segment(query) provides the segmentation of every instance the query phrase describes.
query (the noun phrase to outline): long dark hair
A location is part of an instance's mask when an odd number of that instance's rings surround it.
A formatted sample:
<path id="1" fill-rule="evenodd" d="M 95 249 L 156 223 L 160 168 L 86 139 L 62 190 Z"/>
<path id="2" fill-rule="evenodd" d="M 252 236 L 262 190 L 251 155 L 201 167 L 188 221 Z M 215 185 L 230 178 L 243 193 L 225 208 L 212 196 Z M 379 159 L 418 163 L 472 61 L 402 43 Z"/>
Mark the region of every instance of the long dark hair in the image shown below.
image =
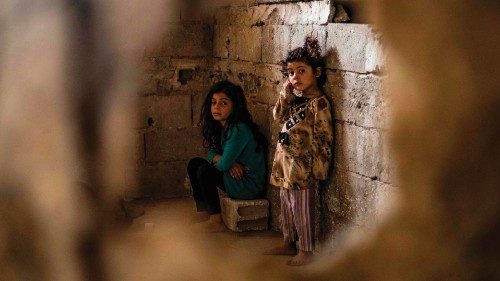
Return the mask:
<path id="1" fill-rule="evenodd" d="M 285 77 L 288 76 L 287 65 L 290 62 L 296 62 L 298 61 L 303 62 L 311 66 L 314 72 L 319 66 L 321 69 L 321 73 L 317 80 L 318 87 L 322 88 L 325 83 L 327 78 L 326 73 L 326 65 L 325 58 L 321 54 L 321 48 L 316 38 L 306 37 L 306 39 L 303 46 L 294 49 L 288 52 L 287 56 L 284 60 L 280 61 L 282 69 L 281 71 Z"/>
<path id="2" fill-rule="evenodd" d="M 268 141 L 259 130 L 258 125 L 254 123 L 251 115 L 248 110 L 246 100 L 241 87 L 225 80 L 215 83 L 209 91 L 206 97 L 201 110 L 200 124 L 202 128 L 203 144 L 205 148 L 214 149 L 220 153 L 222 152 L 221 143 L 221 137 L 223 132 L 223 128 L 221 124 L 213 118 L 211 111 L 212 96 L 216 93 L 224 93 L 232 101 L 233 109 L 226 122 L 228 125 L 224 135 L 234 126 L 239 122 L 245 123 L 251 130 L 254 138 L 257 144 L 257 152 L 263 151 L 266 154 Z"/>

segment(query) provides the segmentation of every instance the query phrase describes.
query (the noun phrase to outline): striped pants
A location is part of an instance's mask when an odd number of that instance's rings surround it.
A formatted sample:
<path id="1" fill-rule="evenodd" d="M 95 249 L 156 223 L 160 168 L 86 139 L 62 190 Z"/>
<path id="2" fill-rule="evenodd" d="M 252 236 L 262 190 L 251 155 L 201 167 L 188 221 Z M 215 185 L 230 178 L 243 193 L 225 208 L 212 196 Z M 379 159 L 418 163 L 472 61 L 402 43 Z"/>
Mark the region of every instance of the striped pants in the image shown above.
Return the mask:
<path id="1" fill-rule="evenodd" d="M 283 234 L 285 243 L 291 243 L 296 241 L 298 235 L 298 249 L 304 251 L 313 251 L 314 233 L 313 235 L 315 202 L 315 188 L 299 190 L 292 190 L 281 188 L 280 192 L 281 210 L 280 208 L 281 227 Z"/>

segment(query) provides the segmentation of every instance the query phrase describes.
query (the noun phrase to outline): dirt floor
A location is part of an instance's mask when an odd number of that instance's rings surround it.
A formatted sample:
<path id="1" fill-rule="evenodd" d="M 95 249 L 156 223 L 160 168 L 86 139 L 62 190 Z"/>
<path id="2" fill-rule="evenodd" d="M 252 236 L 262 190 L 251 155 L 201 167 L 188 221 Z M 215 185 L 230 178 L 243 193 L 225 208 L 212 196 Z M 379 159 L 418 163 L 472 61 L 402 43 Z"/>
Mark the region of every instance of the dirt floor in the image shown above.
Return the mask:
<path id="1" fill-rule="evenodd" d="M 292 267 L 285 264 L 292 257 L 284 256 L 268 256 L 261 254 L 267 249 L 280 245 L 282 238 L 280 233 L 272 230 L 262 231 L 251 231 L 239 233 L 228 230 L 222 232 L 206 234 L 206 237 L 211 240 L 214 244 L 221 245 L 231 252 L 231 256 L 236 256 L 240 259 L 233 261 L 236 263 L 242 260 L 253 260 L 257 259 L 268 266 L 273 268 L 280 267 L 284 270 L 291 271 L 302 270 L 312 266 L 296 267 Z M 150 235 L 154 234 L 161 224 L 162 226 L 174 223 L 180 219 L 185 221 L 189 224 L 195 209 L 192 198 L 187 197 L 160 201 L 143 201 L 134 204 L 137 211 L 144 209 L 144 214 L 134 220 L 129 229 L 129 231 L 135 235 L 139 234 Z"/>

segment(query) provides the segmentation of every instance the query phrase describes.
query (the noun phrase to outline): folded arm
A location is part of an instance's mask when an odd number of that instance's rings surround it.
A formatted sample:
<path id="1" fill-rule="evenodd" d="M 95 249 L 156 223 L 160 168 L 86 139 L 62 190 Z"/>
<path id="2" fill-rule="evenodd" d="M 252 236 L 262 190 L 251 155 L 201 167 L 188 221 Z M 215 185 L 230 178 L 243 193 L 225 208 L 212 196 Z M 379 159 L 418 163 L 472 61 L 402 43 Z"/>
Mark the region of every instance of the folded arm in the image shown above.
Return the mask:
<path id="1" fill-rule="evenodd" d="M 213 151 L 210 152 L 208 158 L 209 162 L 214 163 L 216 169 L 223 171 L 227 171 L 233 167 L 236 161 L 242 152 L 249 141 L 251 136 L 242 128 L 235 127 L 230 130 L 232 130 L 229 134 L 228 139 L 224 142 L 223 149 L 223 154 L 218 154 Z"/>

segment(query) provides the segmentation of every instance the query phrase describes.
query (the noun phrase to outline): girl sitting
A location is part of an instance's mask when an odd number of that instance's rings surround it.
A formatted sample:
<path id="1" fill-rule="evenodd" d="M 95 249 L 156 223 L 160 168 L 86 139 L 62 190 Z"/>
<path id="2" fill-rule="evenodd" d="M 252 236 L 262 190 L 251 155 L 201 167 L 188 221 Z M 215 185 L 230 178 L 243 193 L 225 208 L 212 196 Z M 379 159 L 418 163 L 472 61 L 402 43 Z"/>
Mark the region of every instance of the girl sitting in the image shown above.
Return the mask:
<path id="1" fill-rule="evenodd" d="M 208 217 L 208 220 L 199 224 L 200 227 L 208 231 L 221 231 L 225 229 L 221 221 L 219 197 L 217 187 L 225 191 L 229 197 L 237 199 L 255 199 L 264 196 L 265 192 L 266 165 L 264 155 L 267 148 L 267 142 L 264 136 L 259 132 L 258 127 L 253 121 L 248 109 L 242 88 L 228 81 L 221 81 L 212 86 L 202 106 L 201 117 L 201 123 L 204 146 L 210 149 L 207 159 L 199 158 L 192 159 L 188 165 L 188 173 L 192 188 L 197 210 L 204 217 Z"/>

